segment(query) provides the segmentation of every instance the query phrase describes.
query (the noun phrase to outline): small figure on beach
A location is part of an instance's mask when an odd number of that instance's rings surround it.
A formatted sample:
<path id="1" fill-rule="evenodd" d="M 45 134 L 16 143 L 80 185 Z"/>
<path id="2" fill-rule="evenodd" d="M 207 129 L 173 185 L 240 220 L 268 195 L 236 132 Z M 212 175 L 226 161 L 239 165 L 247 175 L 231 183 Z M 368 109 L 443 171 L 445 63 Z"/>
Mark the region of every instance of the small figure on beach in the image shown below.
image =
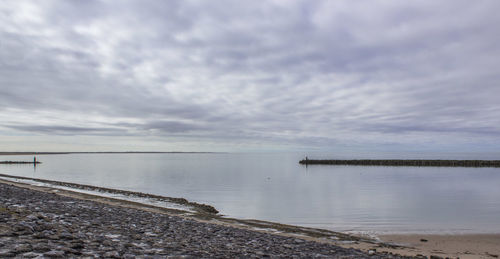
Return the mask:
<path id="1" fill-rule="evenodd" d="M 36 164 L 36 155 L 34 158 L 34 164 Z"/>

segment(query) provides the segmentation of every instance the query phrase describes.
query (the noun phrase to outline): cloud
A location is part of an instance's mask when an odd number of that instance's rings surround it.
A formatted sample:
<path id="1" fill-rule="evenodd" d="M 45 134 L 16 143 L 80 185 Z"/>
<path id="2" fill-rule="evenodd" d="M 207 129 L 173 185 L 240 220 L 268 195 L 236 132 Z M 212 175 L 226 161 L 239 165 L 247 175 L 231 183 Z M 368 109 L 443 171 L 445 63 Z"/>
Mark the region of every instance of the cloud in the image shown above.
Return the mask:
<path id="1" fill-rule="evenodd" d="M 260 3 L 225 1 L 200 2 L 196 1 L 75 1 L 46 1 L 34 4 L 30 1 L 4 1 L 0 7 L 0 125 L 6 135 L 37 133 L 53 137 L 61 134 L 146 137 L 176 137 L 202 143 L 260 141 L 268 146 L 286 144 L 313 148 L 362 143 L 375 146 L 389 142 L 407 144 L 424 142 L 439 145 L 498 143 L 500 130 L 499 77 L 500 35 L 496 32 L 500 19 L 495 12 L 500 6 L 496 1 L 398 2 L 267 1 Z"/>
<path id="2" fill-rule="evenodd" d="M 60 126 L 50 126 L 28 125 L 23 125 L 21 126 L 5 126 L 5 127 L 17 130 L 32 132 L 39 133 L 44 133 L 62 135 L 72 135 L 89 134 L 87 135 L 102 134 L 108 132 L 112 132 L 112 129 L 106 128 L 88 128 L 82 127 Z"/>

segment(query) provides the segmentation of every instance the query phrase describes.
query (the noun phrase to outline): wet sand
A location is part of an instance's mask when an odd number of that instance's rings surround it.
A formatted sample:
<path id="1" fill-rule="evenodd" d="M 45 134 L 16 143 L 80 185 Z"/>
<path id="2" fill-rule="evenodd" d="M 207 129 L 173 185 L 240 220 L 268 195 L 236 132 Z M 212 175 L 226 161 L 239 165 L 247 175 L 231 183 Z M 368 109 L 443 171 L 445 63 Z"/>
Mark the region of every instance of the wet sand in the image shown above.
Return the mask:
<path id="1" fill-rule="evenodd" d="M 364 251 L 375 250 L 378 252 L 389 252 L 406 256 L 415 256 L 422 255 L 427 257 L 436 256 L 444 258 L 459 258 L 463 259 L 478 258 L 500 258 L 500 234 L 466 234 L 448 235 L 426 234 L 394 234 L 392 235 L 382 235 L 378 236 L 383 243 L 378 244 L 374 244 L 363 242 L 359 242 L 352 244 L 341 245 L 344 247 L 356 248 Z M 393 244 L 396 246 L 386 245 L 388 244 Z"/>
<path id="2" fill-rule="evenodd" d="M 442 257 L 477 258 L 498 258 L 500 255 L 500 234 L 475 234 L 453 235 L 388 235 L 380 236 L 381 239 L 386 242 L 396 243 L 411 247 L 411 249 L 404 249 L 408 251 L 401 254 L 413 255 L 420 254 L 427 255 L 437 255 Z"/>

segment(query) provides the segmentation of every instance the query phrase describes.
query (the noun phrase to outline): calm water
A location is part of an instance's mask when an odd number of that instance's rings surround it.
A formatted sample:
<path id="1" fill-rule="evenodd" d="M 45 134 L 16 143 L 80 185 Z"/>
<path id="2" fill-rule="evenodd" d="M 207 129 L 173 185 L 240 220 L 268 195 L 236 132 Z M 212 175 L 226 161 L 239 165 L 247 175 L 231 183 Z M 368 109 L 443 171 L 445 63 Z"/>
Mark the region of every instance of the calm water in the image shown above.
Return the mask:
<path id="1" fill-rule="evenodd" d="M 44 163 L 36 167 L 24 165 L 0 165 L 0 173 L 63 181 L 136 191 L 175 197 L 184 197 L 190 200 L 213 205 L 224 215 L 240 218 L 252 218 L 333 230 L 375 233 L 395 232 L 468 233 L 500 233 L 500 168 L 367 167 L 361 166 L 311 166 L 307 167 L 297 164 L 304 154 L 273 154 L 81 154 L 36 156 Z M 495 154 L 470 155 L 466 154 L 405 154 L 354 155 L 324 154 L 308 154 L 310 158 L 428 158 L 457 159 L 497 159 Z M 0 160 L 32 160 L 33 156 L 0 156 Z"/>

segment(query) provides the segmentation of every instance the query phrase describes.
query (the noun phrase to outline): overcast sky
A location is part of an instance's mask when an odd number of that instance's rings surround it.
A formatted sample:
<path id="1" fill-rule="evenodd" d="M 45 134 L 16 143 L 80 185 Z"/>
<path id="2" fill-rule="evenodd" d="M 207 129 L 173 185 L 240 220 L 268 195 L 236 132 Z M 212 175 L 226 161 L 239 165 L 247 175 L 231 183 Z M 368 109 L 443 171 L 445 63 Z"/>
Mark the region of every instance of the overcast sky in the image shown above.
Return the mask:
<path id="1" fill-rule="evenodd" d="M 0 142 L 2 151 L 78 151 L 129 150 L 188 151 L 357 150 L 391 151 L 406 150 L 443 151 L 500 151 L 500 0 L 407 1 L 186 1 L 27 1 L 0 1 Z"/>

